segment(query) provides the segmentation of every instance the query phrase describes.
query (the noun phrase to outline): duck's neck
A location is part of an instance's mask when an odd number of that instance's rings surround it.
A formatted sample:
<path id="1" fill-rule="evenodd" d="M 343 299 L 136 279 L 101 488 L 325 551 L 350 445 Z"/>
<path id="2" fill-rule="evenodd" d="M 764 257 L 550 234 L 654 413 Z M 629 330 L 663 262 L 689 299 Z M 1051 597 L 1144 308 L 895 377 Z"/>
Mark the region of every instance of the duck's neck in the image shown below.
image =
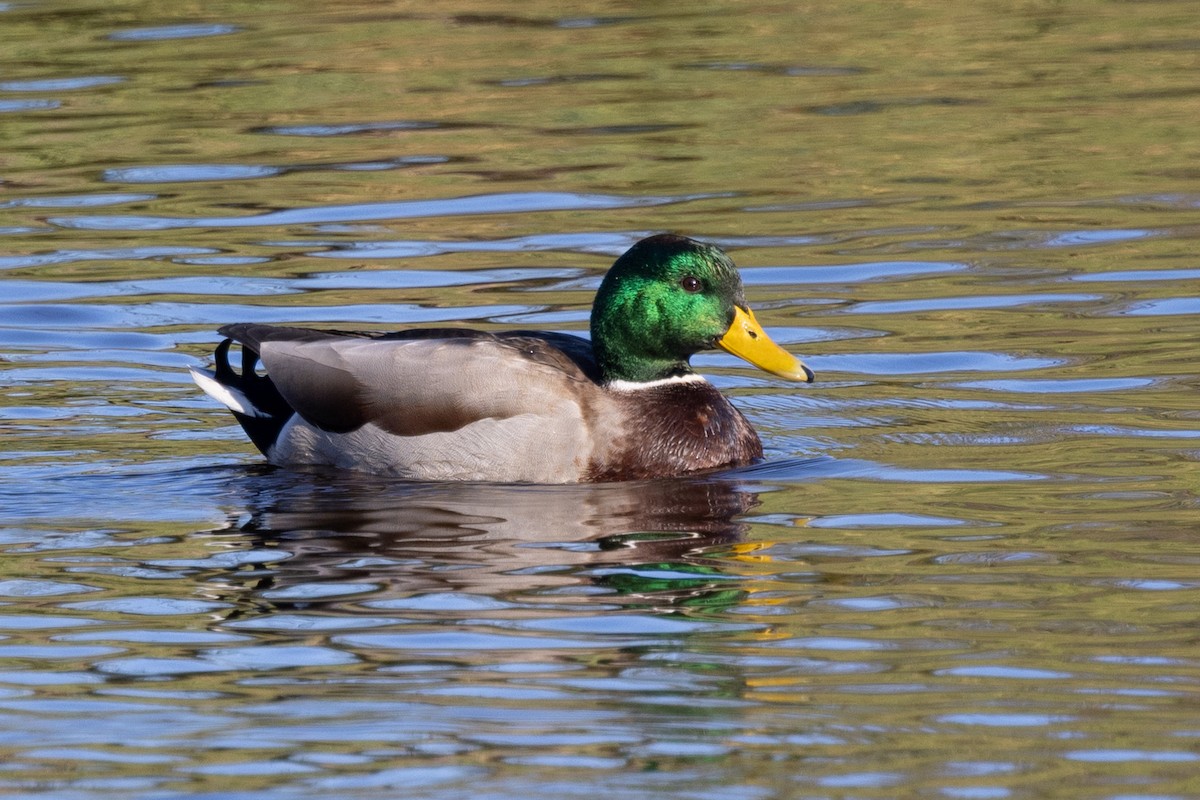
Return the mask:
<path id="1" fill-rule="evenodd" d="M 628 384 L 649 383 L 693 374 L 686 355 L 674 356 L 663 351 L 661 343 L 640 328 L 630 326 L 626 320 L 610 314 L 593 318 L 591 328 L 593 353 L 603 383 L 610 384 L 617 382 Z"/>
<path id="2" fill-rule="evenodd" d="M 660 282 L 610 272 L 598 291 L 590 322 L 593 353 L 603 382 L 607 384 L 619 381 L 631 384 L 646 383 L 692 374 L 688 358 L 699 348 L 687 340 L 688 328 L 678 322 L 686 316 L 686 310 L 678 308 Z"/>
<path id="3" fill-rule="evenodd" d="M 593 348 L 603 384 L 645 384 L 689 377 L 695 375 L 686 361 L 677 361 L 673 362 L 633 357 L 627 354 L 606 353 L 602 345 L 600 348 Z"/>
<path id="4" fill-rule="evenodd" d="M 604 383 L 605 387 L 613 391 L 622 392 L 634 392 L 684 384 L 707 384 L 706 378 L 699 374 L 692 371 L 686 374 L 648 381 L 636 381 L 614 380 Z"/>

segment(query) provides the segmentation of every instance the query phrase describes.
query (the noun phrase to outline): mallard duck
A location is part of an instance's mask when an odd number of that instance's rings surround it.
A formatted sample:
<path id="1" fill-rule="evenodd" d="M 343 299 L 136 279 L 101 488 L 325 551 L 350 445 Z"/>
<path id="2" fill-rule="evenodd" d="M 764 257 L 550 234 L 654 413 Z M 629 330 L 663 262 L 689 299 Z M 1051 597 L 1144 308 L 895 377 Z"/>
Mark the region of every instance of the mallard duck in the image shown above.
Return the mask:
<path id="1" fill-rule="evenodd" d="M 420 480 L 550 483 L 592 482 L 654 478 L 749 463 L 762 457 L 761 440 L 746 419 L 716 388 L 690 368 L 690 356 L 717 346 L 785 379 L 812 382 L 813 371 L 769 339 L 747 305 L 737 269 L 721 248 L 665 233 L 640 240 L 615 262 L 598 289 L 590 317 L 591 340 L 554 332 L 427 329 L 385 333 L 355 333 L 244 323 L 222 326 L 213 370 L 191 369 L 199 388 L 228 408 L 271 463 L 282 466 L 323 465 Z M 232 368 L 229 350 L 234 341 L 242 346 L 241 370 Z"/>

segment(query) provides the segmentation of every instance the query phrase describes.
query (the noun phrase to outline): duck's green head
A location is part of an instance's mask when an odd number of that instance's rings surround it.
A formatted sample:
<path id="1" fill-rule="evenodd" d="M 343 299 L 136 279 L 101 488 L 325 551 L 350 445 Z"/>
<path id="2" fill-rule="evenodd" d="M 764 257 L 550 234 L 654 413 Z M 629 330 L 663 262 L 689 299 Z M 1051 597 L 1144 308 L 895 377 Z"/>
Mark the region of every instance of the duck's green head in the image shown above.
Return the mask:
<path id="1" fill-rule="evenodd" d="M 794 380 L 813 381 L 813 373 L 808 367 L 770 340 L 746 305 L 740 275 L 730 259 L 719 247 L 664 233 L 640 241 L 618 259 L 605 277 L 597 293 L 591 315 L 592 348 L 604 381 L 644 382 L 691 373 L 689 358 L 696 352 L 718 346 L 771 373 Z"/>

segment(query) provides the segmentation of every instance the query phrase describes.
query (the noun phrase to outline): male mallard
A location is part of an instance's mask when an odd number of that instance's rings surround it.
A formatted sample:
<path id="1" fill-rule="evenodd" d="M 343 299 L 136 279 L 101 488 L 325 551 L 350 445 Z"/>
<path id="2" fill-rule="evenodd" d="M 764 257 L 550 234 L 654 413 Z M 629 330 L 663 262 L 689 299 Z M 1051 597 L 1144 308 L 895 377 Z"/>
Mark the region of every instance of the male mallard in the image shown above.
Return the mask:
<path id="1" fill-rule="evenodd" d="M 640 241 L 616 261 L 598 289 L 591 315 L 591 341 L 567 334 L 521 331 L 493 333 L 459 329 L 411 330 L 384 334 L 339 332 L 243 323 L 224 326 L 218 331 L 227 337 L 216 349 L 215 371 L 192 369 L 193 378 L 205 392 L 228 407 L 267 460 L 278 465 L 325 465 L 422 480 L 558 483 L 654 478 L 747 463 L 762 456 L 760 439 L 741 413 L 688 363 L 694 352 L 718 346 L 781 378 L 812 382 L 812 370 L 770 340 L 746 305 L 739 273 L 720 248 L 675 235 L 657 235 Z M 242 368 L 236 373 L 228 359 L 232 341 L 242 344 Z M 260 358 L 267 375 L 254 371 Z"/>

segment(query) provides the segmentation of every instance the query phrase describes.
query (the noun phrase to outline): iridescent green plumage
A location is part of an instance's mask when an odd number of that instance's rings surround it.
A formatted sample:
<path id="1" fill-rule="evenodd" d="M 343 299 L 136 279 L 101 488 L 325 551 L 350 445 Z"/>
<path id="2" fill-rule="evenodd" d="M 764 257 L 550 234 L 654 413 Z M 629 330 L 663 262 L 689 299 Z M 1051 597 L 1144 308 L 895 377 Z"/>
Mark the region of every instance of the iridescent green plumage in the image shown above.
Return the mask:
<path id="1" fill-rule="evenodd" d="M 689 359 L 695 352 L 715 347 L 734 319 L 735 306 L 746 306 L 739 276 L 731 260 L 719 248 L 677 236 L 662 235 L 641 241 L 624 254 L 609 271 L 596 294 L 591 319 L 591 334 L 594 354 L 604 381 L 642 382 L 691 373 Z"/>

